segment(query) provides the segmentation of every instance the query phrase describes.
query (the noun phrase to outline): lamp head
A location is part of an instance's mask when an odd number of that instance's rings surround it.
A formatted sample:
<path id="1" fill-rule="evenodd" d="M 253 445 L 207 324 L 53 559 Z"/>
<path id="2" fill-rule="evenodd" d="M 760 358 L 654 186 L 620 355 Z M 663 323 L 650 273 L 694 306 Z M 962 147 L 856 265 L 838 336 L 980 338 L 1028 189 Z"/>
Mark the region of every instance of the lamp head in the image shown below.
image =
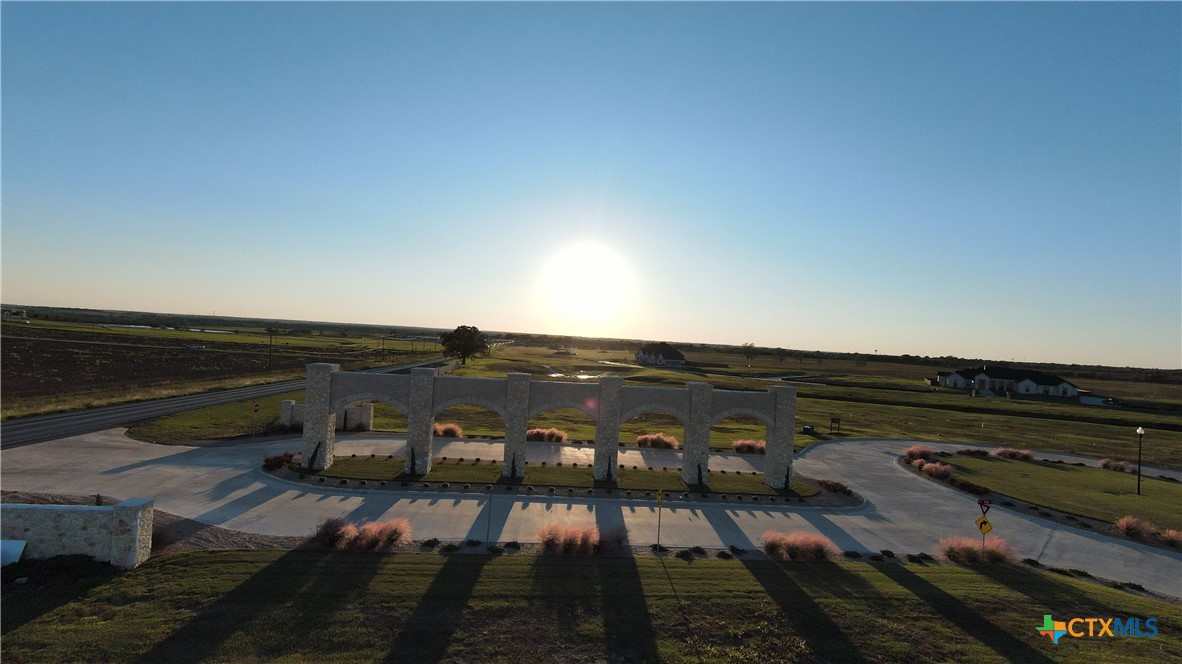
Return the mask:
<path id="1" fill-rule="evenodd" d="M 1136 431 L 1136 433 L 1140 436 L 1145 434 L 1145 429 L 1142 427 L 1138 427 Z"/>

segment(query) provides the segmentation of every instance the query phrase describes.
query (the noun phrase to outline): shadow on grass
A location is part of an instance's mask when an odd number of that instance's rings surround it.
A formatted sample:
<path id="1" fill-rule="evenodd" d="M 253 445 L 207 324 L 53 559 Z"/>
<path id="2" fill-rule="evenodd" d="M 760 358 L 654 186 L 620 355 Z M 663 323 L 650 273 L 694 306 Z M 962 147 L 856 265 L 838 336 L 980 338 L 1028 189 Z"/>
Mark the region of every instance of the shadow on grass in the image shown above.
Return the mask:
<path id="1" fill-rule="evenodd" d="M 967 568 L 990 580 L 1021 594 L 1031 600 L 1032 613 L 1038 614 L 1041 610 L 1033 610 L 1038 607 L 1047 609 L 1041 613 L 1066 613 L 1076 615 L 1103 615 L 1111 612 L 1111 608 L 1086 595 L 1052 572 L 1035 570 L 1027 567 L 1011 566 L 980 566 Z"/>
<path id="2" fill-rule="evenodd" d="M 1052 661 L 1033 647 L 991 622 L 984 616 L 970 608 L 959 599 L 919 576 L 902 565 L 879 565 L 874 568 L 924 601 L 937 613 L 967 634 L 1008 661 L 1035 662 L 1048 662 Z"/>
<path id="3" fill-rule="evenodd" d="M 595 568 L 599 577 L 604 628 L 605 647 L 608 661 L 659 661 L 655 632 L 636 560 L 631 554 L 631 544 L 625 524 L 622 508 L 618 502 L 599 504 L 595 510 L 596 525 L 603 537 L 619 534 L 619 552 L 626 555 L 612 558 L 600 557 L 595 558 Z"/>
<path id="4" fill-rule="evenodd" d="M 448 647 L 464 616 L 469 601 L 485 565 L 493 558 L 489 555 L 450 554 L 409 617 L 405 620 L 384 661 L 389 662 L 439 662 L 445 657 Z"/>
<path id="5" fill-rule="evenodd" d="M 85 555 L 70 555 L 43 559 L 25 559 L 5 566 L 0 574 L 4 598 L 0 618 L 0 634 L 4 634 L 78 599 L 107 582 L 115 579 L 123 572 L 109 564 L 96 561 Z M 23 583 L 17 584 L 16 579 L 28 579 Z"/>
<path id="6" fill-rule="evenodd" d="M 289 605 L 299 607 L 295 619 L 296 629 L 305 634 L 315 630 L 330 615 L 367 586 L 383 560 L 383 554 L 352 552 L 294 550 L 286 553 L 202 609 L 192 618 L 136 660 L 143 664 L 162 662 L 200 662 L 215 659 L 222 644 L 239 631 L 250 628 L 251 622 L 278 607 Z M 265 639 L 256 644 L 260 655 L 277 656 L 290 650 L 291 644 L 282 639 L 269 643 Z"/>

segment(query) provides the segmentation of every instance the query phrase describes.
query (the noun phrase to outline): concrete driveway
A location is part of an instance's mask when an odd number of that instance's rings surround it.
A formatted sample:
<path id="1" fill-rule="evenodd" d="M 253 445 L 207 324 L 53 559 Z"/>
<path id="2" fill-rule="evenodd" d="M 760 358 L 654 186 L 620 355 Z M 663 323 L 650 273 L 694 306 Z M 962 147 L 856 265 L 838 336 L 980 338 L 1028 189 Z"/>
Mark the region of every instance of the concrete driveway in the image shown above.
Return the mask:
<path id="1" fill-rule="evenodd" d="M 340 516 L 357 522 L 396 516 L 410 519 L 417 539 L 504 541 L 536 542 L 539 528 L 551 522 L 626 528 L 634 546 L 656 542 L 657 510 L 652 500 L 491 495 L 484 495 L 317 489 L 278 480 L 258 470 L 262 456 L 299 449 L 298 438 L 222 447 L 159 446 L 130 440 L 117 429 L 0 451 L 0 478 L 4 489 L 121 497 L 144 496 L 155 498 L 157 508 L 211 525 L 272 535 L 307 535 L 325 518 Z M 862 440 L 820 444 L 797 456 L 796 470 L 805 475 L 842 481 L 866 497 L 866 504 L 852 509 L 680 503 L 667 504 L 662 515 L 661 540 L 665 545 L 755 548 L 765 530 L 804 530 L 822 533 L 843 549 L 874 553 L 885 548 L 900 553 L 935 552 L 939 538 L 950 535 L 978 536 L 974 521 L 980 514 L 975 498 L 918 477 L 892 463 L 912 441 Z M 1182 554 L 1095 534 L 995 506 L 989 515 L 996 531 L 1024 557 L 1034 558 L 1047 565 L 1085 570 L 1098 577 L 1133 583 L 1182 598 Z M 340 438 L 337 454 L 399 454 L 405 442 L 391 436 L 359 435 Z M 591 446 L 529 445 L 529 461 L 591 462 Z M 437 456 L 500 458 L 499 442 L 437 441 Z M 623 464 L 677 467 L 680 453 L 660 450 L 627 450 L 620 455 Z M 712 468 L 759 470 L 762 458 L 720 454 L 711 459 Z"/>

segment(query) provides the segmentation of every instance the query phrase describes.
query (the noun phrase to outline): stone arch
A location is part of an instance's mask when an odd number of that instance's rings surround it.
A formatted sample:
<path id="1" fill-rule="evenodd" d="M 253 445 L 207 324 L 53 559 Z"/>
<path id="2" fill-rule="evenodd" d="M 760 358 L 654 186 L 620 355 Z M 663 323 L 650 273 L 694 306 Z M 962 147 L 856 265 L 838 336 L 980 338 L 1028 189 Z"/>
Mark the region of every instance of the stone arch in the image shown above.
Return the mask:
<path id="1" fill-rule="evenodd" d="M 621 415 L 621 422 L 626 422 L 639 415 L 652 412 L 657 412 L 672 416 L 678 419 L 684 427 L 688 424 L 690 417 L 685 412 L 667 405 L 659 404 L 642 404 L 635 407 Z"/>
<path id="2" fill-rule="evenodd" d="M 536 417 L 548 411 L 560 408 L 571 408 L 579 410 L 587 415 L 594 420 L 598 415 L 598 409 L 588 405 L 584 402 L 557 400 L 536 406 L 531 406 L 527 413 L 527 420 L 531 420 Z"/>
<path id="3" fill-rule="evenodd" d="M 709 424 L 712 426 L 725 419 L 738 415 L 748 415 L 754 417 L 762 422 L 765 426 L 770 427 L 774 426 L 774 421 L 772 417 L 767 414 L 754 409 L 742 407 L 737 407 L 725 410 L 711 416 Z"/>
<path id="4" fill-rule="evenodd" d="M 456 406 L 469 405 L 484 407 L 494 412 L 504 419 L 506 415 L 504 407 L 490 400 L 478 397 L 465 397 L 461 396 L 446 400 L 434 405 L 431 412 L 432 419 L 443 411 Z"/>
<path id="5" fill-rule="evenodd" d="M 381 402 L 392 406 L 398 409 L 405 415 L 409 415 L 410 409 L 407 404 L 389 396 L 374 392 L 364 392 L 362 393 L 352 394 L 341 397 L 330 403 L 329 409 L 334 412 L 355 403 L 369 401 Z"/>

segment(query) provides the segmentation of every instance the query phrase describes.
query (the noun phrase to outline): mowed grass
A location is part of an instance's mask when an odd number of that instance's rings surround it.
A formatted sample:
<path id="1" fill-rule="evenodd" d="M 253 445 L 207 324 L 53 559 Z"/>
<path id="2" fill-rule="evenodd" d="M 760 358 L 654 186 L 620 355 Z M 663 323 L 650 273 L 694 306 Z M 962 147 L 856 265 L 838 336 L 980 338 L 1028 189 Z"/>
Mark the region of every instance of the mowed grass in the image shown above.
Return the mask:
<path id="1" fill-rule="evenodd" d="M 1032 503 L 1078 515 L 1114 522 L 1122 516 L 1133 515 L 1165 528 L 1182 529 L 1182 483 L 1170 482 L 1143 475 L 1141 496 L 1136 494 L 1136 474 L 1062 464 L 992 458 L 967 457 L 958 455 L 940 459 L 954 466 L 956 477 L 987 487 L 995 492 Z"/>
<path id="2" fill-rule="evenodd" d="M 303 390 L 259 398 L 259 413 L 254 412 L 254 399 L 187 411 L 134 424 L 128 429 L 128 435 L 134 439 L 161 444 L 185 444 L 192 441 L 246 437 L 276 432 L 278 426 L 280 403 L 287 399 L 303 402 Z"/>
<path id="3" fill-rule="evenodd" d="M 248 661 L 424 662 L 619 661 L 715 662 L 911 661 L 926 662 L 1166 661 L 1182 657 L 1182 639 L 1172 625 L 1182 624 L 1180 607 L 1076 579 L 1025 568 L 970 569 L 946 565 L 778 563 L 740 559 L 602 558 L 272 551 L 188 552 L 154 559 L 138 569 L 113 578 L 88 581 L 87 588 L 49 586 L 5 595 L 2 615 L 5 662 L 141 661 L 146 662 Z M 1036 631 L 1044 615 L 1157 617 L 1160 631 L 1156 638 L 1063 638 L 1057 646 Z"/>
<path id="4" fill-rule="evenodd" d="M 376 456 L 372 457 L 337 457 L 328 469 L 307 474 L 313 477 L 340 480 L 444 482 L 457 485 L 511 484 L 534 487 L 541 490 L 551 487 L 588 489 L 595 487 L 610 487 L 622 490 L 687 492 L 691 488 L 681 480 L 680 470 L 618 469 L 616 483 L 608 484 L 594 482 L 592 468 L 533 464 L 528 465 L 523 479 L 510 481 L 503 478 L 501 465 L 489 459 L 435 460 L 429 473 L 421 477 L 404 476 L 404 459 Z M 714 493 L 798 497 L 815 496 L 820 491 L 812 484 L 794 481 L 789 490 L 776 490 L 764 484 L 762 475 L 713 472 L 709 477 L 709 491 Z"/>

